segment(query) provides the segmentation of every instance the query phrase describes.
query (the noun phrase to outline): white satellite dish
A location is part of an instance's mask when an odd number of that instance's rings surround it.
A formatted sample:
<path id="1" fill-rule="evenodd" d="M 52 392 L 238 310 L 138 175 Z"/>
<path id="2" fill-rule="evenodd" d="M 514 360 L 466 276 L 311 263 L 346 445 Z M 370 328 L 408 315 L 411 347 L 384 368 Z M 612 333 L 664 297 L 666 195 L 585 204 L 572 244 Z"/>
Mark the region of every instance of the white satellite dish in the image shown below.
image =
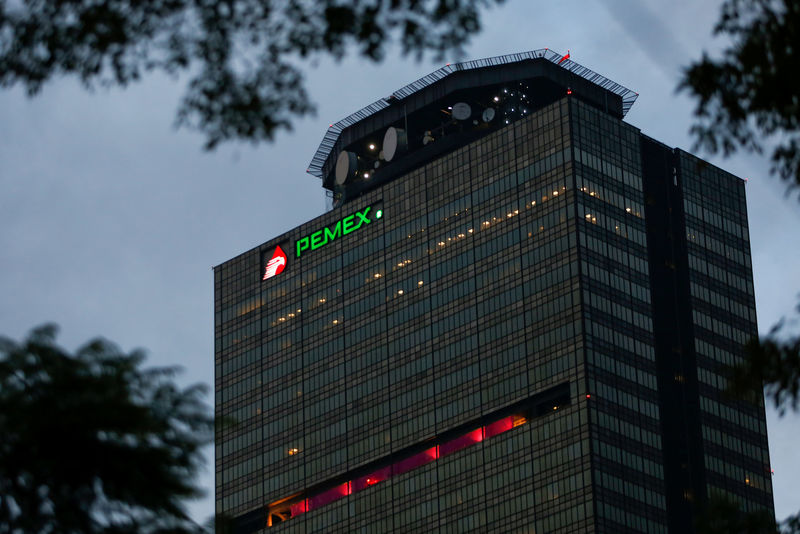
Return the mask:
<path id="1" fill-rule="evenodd" d="M 393 127 L 389 127 L 385 134 L 383 142 L 383 152 L 385 161 L 390 162 L 397 154 L 405 152 L 407 148 L 407 135 L 405 131 L 401 129 Z"/>
<path id="2" fill-rule="evenodd" d="M 358 159 L 355 153 L 352 153 L 347 151 L 343 151 L 338 155 L 335 171 L 335 181 L 337 185 L 343 185 L 350 176 L 354 175 L 357 171 Z"/>
<path id="3" fill-rule="evenodd" d="M 454 119 L 459 120 L 468 120 L 472 113 L 470 105 L 464 102 L 460 102 L 453 105 L 452 110 L 452 115 Z"/>
<path id="4" fill-rule="evenodd" d="M 495 110 L 492 108 L 487 108 L 483 111 L 482 116 L 482 118 L 483 122 L 488 123 L 492 121 L 494 119 L 495 115 Z"/>

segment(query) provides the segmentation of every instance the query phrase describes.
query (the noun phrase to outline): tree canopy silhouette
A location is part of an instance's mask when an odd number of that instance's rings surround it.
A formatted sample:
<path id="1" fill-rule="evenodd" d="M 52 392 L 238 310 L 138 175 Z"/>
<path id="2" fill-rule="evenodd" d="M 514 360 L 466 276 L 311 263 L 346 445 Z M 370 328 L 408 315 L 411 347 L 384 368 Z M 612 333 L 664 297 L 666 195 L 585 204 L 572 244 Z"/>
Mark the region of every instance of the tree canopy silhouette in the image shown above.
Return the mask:
<path id="1" fill-rule="evenodd" d="M 697 147 L 728 155 L 740 149 L 761 153 L 766 141 L 771 147 L 772 172 L 787 182 L 789 192 L 800 186 L 800 95 L 796 83 L 796 73 L 800 60 L 800 3 L 794 0 L 727 0 L 722 6 L 720 19 L 713 32 L 730 40 L 719 58 L 704 57 L 688 67 L 679 88 L 687 91 L 698 100 L 695 113 L 698 120 L 691 130 Z M 749 342 L 745 349 L 745 363 L 731 370 L 731 393 L 738 395 L 750 395 L 764 387 L 769 398 L 782 415 L 788 407 L 797 412 L 800 395 L 800 336 L 793 335 L 790 321 L 783 320 L 773 327 L 766 338 Z M 715 520 L 705 525 L 714 527 L 700 532 L 741 532 L 743 527 L 735 526 L 738 519 L 716 505 L 709 508 Z M 800 514 L 786 518 L 779 530 L 785 533 L 800 533 Z M 767 531 L 776 532 L 774 527 L 767 527 Z M 721 520 L 727 514 L 729 521 Z"/>
<path id="2" fill-rule="evenodd" d="M 717 60 L 704 54 L 702 59 L 689 66 L 680 86 L 697 99 L 696 113 L 698 120 L 691 130 L 699 148 L 728 155 L 740 148 L 760 153 L 766 141 L 774 146 L 771 156 L 774 172 L 794 186 L 800 185 L 800 93 L 797 89 L 796 73 L 800 59 L 800 4 L 795 0 L 728 0 L 723 4 L 720 18 L 713 31 L 731 41 Z"/>
<path id="3" fill-rule="evenodd" d="M 721 498 L 711 498 L 704 504 L 703 513 L 699 515 L 695 524 L 697 534 L 778 534 L 777 526 L 773 515 L 765 510 L 748 513 L 744 512 L 737 503 Z"/>
<path id="4" fill-rule="evenodd" d="M 194 478 L 203 462 L 201 448 L 212 440 L 212 419 L 202 399 L 205 389 L 199 385 L 181 389 L 173 383 L 174 368 L 140 368 L 145 357 L 139 350 L 126 355 L 110 342 L 98 338 L 71 354 L 55 344 L 56 326 L 50 325 L 37 328 L 21 343 L 0 337 L 0 533 L 180 533 L 199 532 L 203 530 L 187 516 L 183 502 L 202 494 Z"/>
<path id="5" fill-rule="evenodd" d="M 480 9 L 504 0 L 384 0 L 373 2 L 326 0 L 309 1 L 237 0 L 117 0 L 98 2 L 92 0 L 19 2 L 0 0 L 0 86 L 23 85 L 33 95 L 54 75 L 76 74 L 87 87 L 97 83 L 126 86 L 149 71 L 189 72 L 190 82 L 177 114 L 179 124 L 197 128 L 205 134 L 207 149 L 225 140 L 240 139 L 255 141 L 271 140 L 278 129 L 290 129 L 292 120 L 313 111 L 299 66 L 303 61 L 327 54 L 339 59 L 351 51 L 377 62 L 382 59 L 390 42 L 399 41 L 404 54 L 459 52 L 470 36 L 480 29 Z"/>
<path id="6" fill-rule="evenodd" d="M 723 50 L 721 59 L 713 59 L 706 55 L 699 61 L 688 67 L 679 88 L 689 91 L 697 100 L 696 115 L 699 121 L 691 128 L 698 146 L 714 152 L 721 149 L 726 156 L 739 149 L 761 151 L 764 139 L 775 144 L 772 154 L 773 172 L 789 182 L 789 189 L 800 186 L 800 97 L 795 78 L 800 59 L 800 3 L 790 0 L 728 0 L 722 6 L 721 17 L 713 32 L 730 38 L 730 44 Z M 800 337 L 792 336 L 790 325 L 785 319 L 772 328 L 768 337 L 760 342 L 756 339 L 747 346 L 748 363 L 733 373 L 733 391 L 739 393 L 758 388 L 763 379 L 769 397 L 782 413 L 788 406 L 797 411 L 800 392 Z"/>

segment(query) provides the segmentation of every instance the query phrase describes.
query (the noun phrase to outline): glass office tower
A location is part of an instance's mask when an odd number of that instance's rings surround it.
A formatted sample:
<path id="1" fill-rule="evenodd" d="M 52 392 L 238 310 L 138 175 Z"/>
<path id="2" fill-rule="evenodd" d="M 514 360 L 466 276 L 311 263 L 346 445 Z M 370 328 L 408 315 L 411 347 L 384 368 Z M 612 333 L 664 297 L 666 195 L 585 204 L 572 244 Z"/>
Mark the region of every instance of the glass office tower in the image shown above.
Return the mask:
<path id="1" fill-rule="evenodd" d="M 445 67 L 356 113 L 329 129 L 309 169 L 331 194 L 332 210 L 215 268 L 215 383 L 217 416 L 225 420 L 216 437 L 216 511 L 232 518 L 237 532 L 521 532 L 691 532 L 693 511 L 711 495 L 725 495 L 749 510 L 773 509 L 763 399 L 747 402 L 726 397 L 724 366 L 740 360 L 744 341 L 757 333 L 743 184 L 741 180 L 679 150 L 666 147 L 622 121 L 636 94 L 546 49 Z"/>

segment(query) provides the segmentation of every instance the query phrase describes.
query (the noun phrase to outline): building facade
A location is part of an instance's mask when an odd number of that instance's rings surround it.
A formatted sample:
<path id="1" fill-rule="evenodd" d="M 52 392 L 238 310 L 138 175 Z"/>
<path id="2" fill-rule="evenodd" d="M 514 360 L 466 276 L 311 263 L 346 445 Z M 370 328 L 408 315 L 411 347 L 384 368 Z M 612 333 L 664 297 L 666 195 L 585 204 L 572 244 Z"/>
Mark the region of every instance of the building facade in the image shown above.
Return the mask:
<path id="1" fill-rule="evenodd" d="M 216 437 L 216 511 L 233 519 L 238 532 L 565 532 L 692 532 L 692 514 L 711 495 L 723 495 L 750 510 L 773 510 L 763 399 L 738 400 L 727 397 L 724 366 L 740 361 L 743 342 L 757 334 L 743 181 L 684 152 L 664 146 L 622 120 L 636 94 L 546 49 L 533 52 L 446 67 L 349 117 L 328 133 L 310 167 L 333 197 L 333 210 L 214 268 L 216 413 L 224 422 Z"/>

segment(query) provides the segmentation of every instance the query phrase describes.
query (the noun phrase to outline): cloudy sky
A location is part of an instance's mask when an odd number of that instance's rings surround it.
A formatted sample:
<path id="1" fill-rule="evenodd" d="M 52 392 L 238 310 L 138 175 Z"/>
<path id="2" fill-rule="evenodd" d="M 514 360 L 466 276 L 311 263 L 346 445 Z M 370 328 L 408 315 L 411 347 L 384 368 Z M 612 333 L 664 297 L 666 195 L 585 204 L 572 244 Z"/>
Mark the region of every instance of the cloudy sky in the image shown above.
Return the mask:
<path id="1" fill-rule="evenodd" d="M 203 139 L 199 134 L 173 128 L 174 114 L 186 80 L 154 76 L 128 89 L 84 91 L 74 79 L 54 80 L 32 101 L 18 88 L 0 92 L 0 333 L 19 339 L 32 327 L 50 321 L 61 325 L 60 343 L 72 350 L 93 336 L 103 335 L 126 349 L 147 348 L 152 365 L 182 365 L 182 382 L 213 384 L 213 288 L 212 267 L 325 211 L 325 199 L 319 181 L 304 172 L 328 125 L 442 65 L 417 62 L 392 54 L 380 65 L 353 58 L 339 63 L 323 60 L 307 69 L 308 90 L 318 105 L 318 116 L 297 122 L 294 132 L 281 134 L 272 145 L 229 144 L 209 153 L 202 150 Z M 649 135 L 672 146 L 690 149 L 691 100 L 674 92 L 682 65 L 721 45 L 710 37 L 718 12 L 718 1 L 588 0 L 579 3 L 510 0 L 485 14 L 483 32 L 471 42 L 464 57 L 446 61 L 481 58 L 547 47 L 565 53 L 569 48 L 573 60 L 641 94 L 625 120 Z M 745 155 L 725 160 L 710 156 L 717 165 L 749 180 L 747 190 L 759 324 L 762 332 L 793 309 L 800 286 L 800 250 L 794 229 L 800 221 L 800 206 L 784 197 L 784 188 L 768 175 L 768 160 Z M 781 518 L 800 509 L 795 480 L 800 476 L 800 460 L 795 453 L 800 418 L 789 415 L 780 420 L 772 410 L 768 415 L 777 515 Z M 200 521 L 213 514 L 213 470 L 210 464 L 203 481 L 210 496 L 192 506 L 192 515 Z"/>

